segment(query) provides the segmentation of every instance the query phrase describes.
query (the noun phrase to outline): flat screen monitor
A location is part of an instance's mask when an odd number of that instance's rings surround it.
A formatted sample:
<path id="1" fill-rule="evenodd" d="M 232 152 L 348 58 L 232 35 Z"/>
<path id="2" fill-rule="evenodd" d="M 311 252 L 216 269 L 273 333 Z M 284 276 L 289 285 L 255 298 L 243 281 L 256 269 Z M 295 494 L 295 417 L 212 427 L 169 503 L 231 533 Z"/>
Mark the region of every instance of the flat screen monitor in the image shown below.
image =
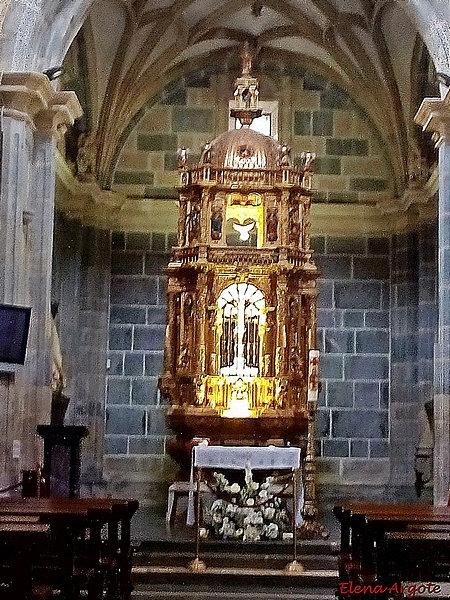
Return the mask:
<path id="1" fill-rule="evenodd" d="M 17 364 L 24 364 L 26 352 L 29 328 L 31 312 L 31 308 L 27 307 L 8 305 L 0 305 L 0 363 Z"/>

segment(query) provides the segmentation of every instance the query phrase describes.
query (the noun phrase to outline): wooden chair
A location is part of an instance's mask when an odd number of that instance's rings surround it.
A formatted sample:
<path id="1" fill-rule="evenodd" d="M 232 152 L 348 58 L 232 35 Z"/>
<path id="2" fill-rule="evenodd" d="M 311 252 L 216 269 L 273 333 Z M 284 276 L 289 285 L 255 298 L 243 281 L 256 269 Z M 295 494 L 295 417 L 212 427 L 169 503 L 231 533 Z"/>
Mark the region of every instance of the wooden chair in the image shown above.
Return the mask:
<path id="1" fill-rule="evenodd" d="M 166 522 L 167 526 L 172 527 L 174 524 L 176 516 L 178 502 L 181 497 L 189 498 L 190 482 L 188 481 L 176 481 L 168 488 L 168 496 L 166 518 Z M 211 493 L 210 488 L 203 482 L 201 482 L 200 489 L 201 494 Z M 195 497 L 197 493 L 197 487 L 195 482 L 194 485 L 193 492 Z"/>

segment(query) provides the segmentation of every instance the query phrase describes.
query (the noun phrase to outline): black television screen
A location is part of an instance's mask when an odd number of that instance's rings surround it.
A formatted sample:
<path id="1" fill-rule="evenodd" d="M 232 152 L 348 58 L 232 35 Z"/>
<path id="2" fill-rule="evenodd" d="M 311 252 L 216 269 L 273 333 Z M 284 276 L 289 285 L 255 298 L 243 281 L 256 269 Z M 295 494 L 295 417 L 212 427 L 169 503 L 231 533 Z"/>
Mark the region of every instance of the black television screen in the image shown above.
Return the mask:
<path id="1" fill-rule="evenodd" d="M 4 363 L 19 364 L 24 364 L 27 344 L 31 312 L 31 308 L 18 306 L 6 305 L 0 305 L 0 362 Z"/>

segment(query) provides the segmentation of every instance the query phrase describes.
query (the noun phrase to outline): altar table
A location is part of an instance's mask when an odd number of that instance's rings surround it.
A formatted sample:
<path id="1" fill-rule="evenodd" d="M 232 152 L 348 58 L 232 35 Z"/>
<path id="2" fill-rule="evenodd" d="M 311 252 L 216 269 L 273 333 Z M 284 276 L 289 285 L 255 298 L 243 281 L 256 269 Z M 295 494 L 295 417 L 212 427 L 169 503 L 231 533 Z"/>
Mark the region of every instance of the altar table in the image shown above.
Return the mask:
<path id="1" fill-rule="evenodd" d="M 259 446 L 209 446 L 202 443 L 192 448 L 192 459 L 187 524 L 192 526 L 195 522 L 194 499 L 194 468 L 222 469 L 241 470 L 247 469 L 256 470 L 278 470 L 287 469 L 295 471 L 301 474 L 301 449 L 297 447 Z M 298 487 L 298 493 L 294 501 L 297 525 L 302 524 L 303 494 L 303 487 L 300 479 Z"/>

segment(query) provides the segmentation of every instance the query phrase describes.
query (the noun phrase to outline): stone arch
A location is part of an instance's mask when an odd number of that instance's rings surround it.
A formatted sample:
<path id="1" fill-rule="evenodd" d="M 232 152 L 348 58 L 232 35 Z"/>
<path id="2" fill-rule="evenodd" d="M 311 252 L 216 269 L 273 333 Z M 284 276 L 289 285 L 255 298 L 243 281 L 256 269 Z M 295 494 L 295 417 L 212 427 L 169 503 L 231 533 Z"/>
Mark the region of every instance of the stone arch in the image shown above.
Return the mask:
<path id="1" fill-rule="evenodd" d="M 60 2 L 53 0 L 9 0 L 9 4 L 0 16 L 3 34 L 0 43 L 0 68 L 4 71 L 41 71 L 52 66 L 61 64 L 69 46 L 82 24 L 90 7 L 95 0 L 64 0 Z"/>
<path id="2" fill-rule="evenodd" d="M 438 1 L 434 0 L 395 0 L 410 17 L 426 44 L 433 60 L 437 71 L 450 72 L 450 26 L 448 18 L 442 13 L 442 9 L 437 7 Z"/>

